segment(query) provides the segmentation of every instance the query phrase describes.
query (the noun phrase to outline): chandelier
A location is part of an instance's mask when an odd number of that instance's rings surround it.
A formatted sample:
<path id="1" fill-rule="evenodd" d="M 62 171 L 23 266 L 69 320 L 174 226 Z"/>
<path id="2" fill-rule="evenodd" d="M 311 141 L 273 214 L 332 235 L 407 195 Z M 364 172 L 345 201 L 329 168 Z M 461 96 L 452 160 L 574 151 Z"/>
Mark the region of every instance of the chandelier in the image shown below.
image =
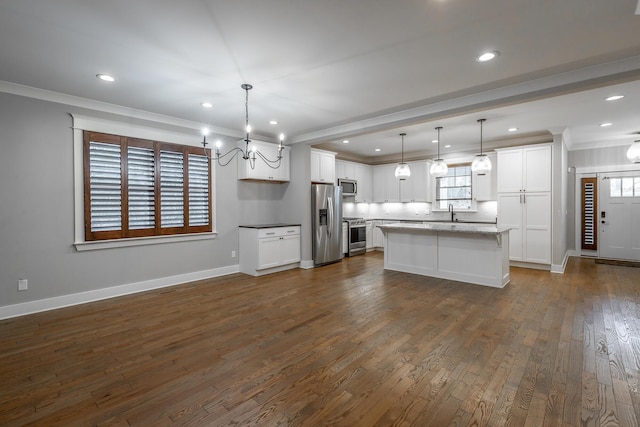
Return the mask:
<path id="1" fill-rule="evenodd" d="M 216 161 L 221 166 L 227 166 L 237 155 L 241 155 L 241 158 L 249 161 L 251 169 L 255 169 L 255 161 L 259 158 L 268 166 L 273 169 L 279 168 L 281 163 L 282 158 L 284 134 L 280 134 L 279 138 L 278 153 L 276 159 L 270 159 L 262 153 L 254 146 L 250 148 L 251 137 L 250 139 L 251 126 L 249 125 L 248 104 L 248 95 L 253 86 L 245 83 L 240 86 L 245 92 L 245 137 L 244 139 L 245 145 L 244 149 L 236 147 L 221 155 L 220 149 L 222 145 L 218 140 L 215 145 L 214 155 L 210 159 Z M 208 133 L 205 129 L 202 145 L 207 156 L 207 147 L 208 143 L 206 139 Z"/>

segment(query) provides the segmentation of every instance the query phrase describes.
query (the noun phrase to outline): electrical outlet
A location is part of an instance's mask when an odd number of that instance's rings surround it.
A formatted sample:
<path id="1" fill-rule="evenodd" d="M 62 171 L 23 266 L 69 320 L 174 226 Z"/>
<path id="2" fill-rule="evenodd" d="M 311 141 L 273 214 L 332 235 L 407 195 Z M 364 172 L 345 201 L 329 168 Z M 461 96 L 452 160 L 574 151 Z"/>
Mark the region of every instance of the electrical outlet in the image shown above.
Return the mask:
<path id="1" fill-rule="evenodd" d="M 231 251 L 231 255 L 233 259 L 234 258 L 236 257 L 236 251 L 234 250 L 235 251 Z"/>
<path id="2" fill-rule="evenodd" d="M 26 279 L 19 279 L 18 282 L 18 291 L 26 291 L 28 288 L 28 280 Z"/>

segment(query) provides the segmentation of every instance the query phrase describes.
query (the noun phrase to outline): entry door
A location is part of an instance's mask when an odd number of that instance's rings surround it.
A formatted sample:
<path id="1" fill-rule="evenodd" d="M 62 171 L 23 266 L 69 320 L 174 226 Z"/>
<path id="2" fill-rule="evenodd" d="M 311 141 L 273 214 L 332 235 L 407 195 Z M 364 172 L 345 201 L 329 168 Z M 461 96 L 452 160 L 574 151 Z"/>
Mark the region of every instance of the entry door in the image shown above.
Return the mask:
<path id="1" fill-rule="evenodd" d="M 605 258 L 640 261 L 640 172 L 620 172 L 618 173 L 608 173 L 600 175 L 599 204 L 599 212 L 598 219 L 600 227 L 599 257 Z"/>

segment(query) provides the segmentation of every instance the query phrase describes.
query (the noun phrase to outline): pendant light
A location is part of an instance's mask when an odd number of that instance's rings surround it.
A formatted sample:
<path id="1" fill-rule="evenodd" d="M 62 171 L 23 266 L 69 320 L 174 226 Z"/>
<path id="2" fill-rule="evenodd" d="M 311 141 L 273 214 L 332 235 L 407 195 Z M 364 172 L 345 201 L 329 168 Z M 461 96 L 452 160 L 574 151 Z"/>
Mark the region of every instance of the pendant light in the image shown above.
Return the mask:
<path id="1" fill-rule="evenodd" d="M 629 161 L 633 163 L 640 163 L 640 140 L 635 140 L 629 147 L 626 153 L 626 155 Z"/>
<path id="2" fill-rule="evenodd" d="M 411 172 L 408 164 L 404 162 L 404 136 L 406 136 L 406 133 L 401 133 L 399 134 L 402 138 L 402 153 L 401 162 L 397 166 L 395 170 L 395 177 L 400 180 L 406 180 L 406 178 L 410 177 Z"/>
<path id="3" fill-rule="evenodd" d="M 483 124 L 487 119 L 479 119 L 478 121 L 480 124 L 480 143 L 481 153 L 476 156 L 473 161 L 471 167 L 472 172 L 480 174 L 484 174 L 492 170 L 492 165 L 490 160 L 486 154 L 483 154 L 482 146 L 483 140 Z"/>
<path id="4" fill-rule="evenodd" d="M 432 164 L 430 169 L 430 173 L 433 177 L 438 178 L 446 176 L 448 172 L 448 167 L 445 161 L 440 158 L 440 132 L 442 128 L 441 126 L 436 127 L 438 138 L 437 136 L 438 149 L 437 147 L 438 153 L 437 158 Z"/>

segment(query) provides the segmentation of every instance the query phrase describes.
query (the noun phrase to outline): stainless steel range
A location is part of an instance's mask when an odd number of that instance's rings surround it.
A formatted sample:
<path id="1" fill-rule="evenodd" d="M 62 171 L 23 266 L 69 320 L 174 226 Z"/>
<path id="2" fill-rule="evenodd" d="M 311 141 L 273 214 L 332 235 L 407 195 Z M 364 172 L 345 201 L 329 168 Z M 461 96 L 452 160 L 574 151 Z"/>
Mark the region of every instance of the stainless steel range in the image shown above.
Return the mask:
<path id="1" fill-rule="evenodd" d="M 349 235 L 348 255 L 351 256 L 363 254 L 366 252 L 366 221 L 362 218 L 351 218 L 345 217 L 344 220 L 348 223 L 349 227 L 348 237 Z"/>

